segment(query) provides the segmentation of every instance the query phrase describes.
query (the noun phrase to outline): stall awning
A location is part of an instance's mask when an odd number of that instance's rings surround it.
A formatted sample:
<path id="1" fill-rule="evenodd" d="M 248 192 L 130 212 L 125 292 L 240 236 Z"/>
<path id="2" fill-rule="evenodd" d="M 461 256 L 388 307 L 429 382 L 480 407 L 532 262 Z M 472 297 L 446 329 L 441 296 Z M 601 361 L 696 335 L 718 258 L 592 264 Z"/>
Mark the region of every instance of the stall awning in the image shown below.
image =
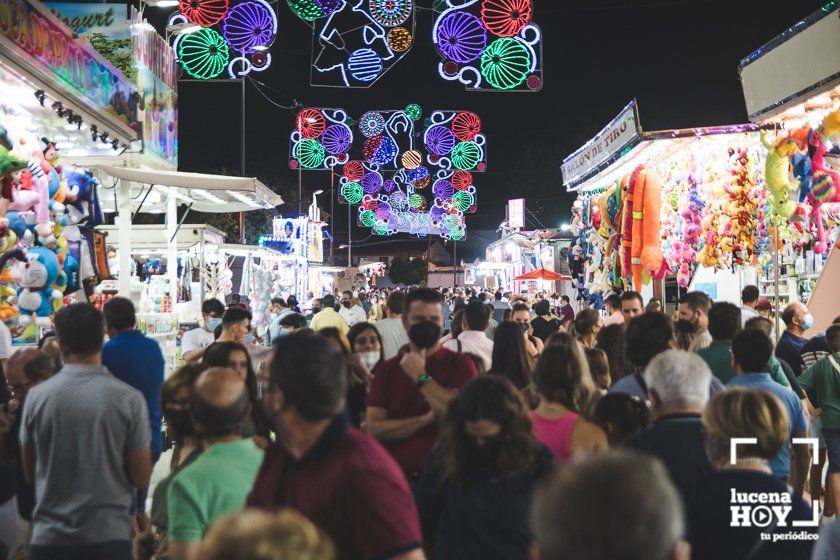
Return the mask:
<path id="1" fill-rule="evenodd" d="M 553 271 L 548 270 L 544 268 L 540 268 L 521 275 L 514 278 L 514 281 L 521 281 L 538 280 L 551 281 L 572 280 L 572 277 L 559 274 Z"/>
<path id="2" fill-rule="evenodd" d="M 133 183 L 132 198 L 135 204 L 146 198 L 142 211 L 154 211 L 165 205 L 167 197 L 174 196 L 182 203 L 192 204 L 192 209 L 201 212 L 223 213 L 267 209 L 271 209 L 283 204 L 283 199 L 256 178 L 125 167 L 101 165 L 96 167 L 101 174 Z M 100 197 L 104 204 L 108 204 L 108 196 Z M 154 186 L 147 197 L 145 192 L 150 186 Z M 158 191 L 157 195 L 149 199 L 153 191 Z"/>

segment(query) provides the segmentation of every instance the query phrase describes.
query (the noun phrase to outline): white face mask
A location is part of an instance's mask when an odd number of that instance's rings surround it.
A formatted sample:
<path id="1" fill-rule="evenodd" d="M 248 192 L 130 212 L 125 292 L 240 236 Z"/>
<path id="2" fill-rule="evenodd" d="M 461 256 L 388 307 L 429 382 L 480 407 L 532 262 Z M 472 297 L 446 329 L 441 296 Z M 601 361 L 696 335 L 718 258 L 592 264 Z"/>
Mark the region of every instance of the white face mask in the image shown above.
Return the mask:
<path id="1" fill-rule="evenodd" d="M 369 370 L 373 370 L 379 361 L 381 356 L 380 352 L 376 351 L 359 352 L 358 355 L 361 361 Z"/>

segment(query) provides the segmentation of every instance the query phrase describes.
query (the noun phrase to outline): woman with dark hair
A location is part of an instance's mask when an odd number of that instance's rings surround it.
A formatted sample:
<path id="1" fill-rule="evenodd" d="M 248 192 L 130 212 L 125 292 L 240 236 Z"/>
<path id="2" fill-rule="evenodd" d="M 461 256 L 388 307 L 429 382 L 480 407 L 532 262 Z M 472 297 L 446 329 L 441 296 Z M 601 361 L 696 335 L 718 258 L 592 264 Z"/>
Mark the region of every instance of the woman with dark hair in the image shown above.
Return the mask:
<path id="1" fill-rule="evenodd" d="M 368 383 L 376 367 L 383 361 L 382 340 L 381 336 L 373 324 L 366 322 L 354 324 L 348 332 L 347 337 L 350 351 L 349 362 L 359 377 Z"/>
<path id="2" fill-rule="evenodd" d="M 450 332 L 441 338 L 442 343 L 448 340 L 457 339 L 463 329 L 463 318 L 465 310 L 465 306 L 454 311 L 450 323 Z"/>
<path id="3" fill-rule="evenodd" d="M 585 347 L 589 348 L 595 345 L 598 334 L 602 327 L 602 321 L 598 312 L 593 309 L 584 309 L 577 314 L 570 327 L 570 330 L 581 343 Z"/>
<path id="4" fill-rule="evenodd" d="M 551 449 L 558 462 L 568 461 L 576 454 L 599 451 L 607 448 L 607 437 L 600 428 L 584 419 L 588 415 L 595 396 L 595 386 L 591 378 L 587 362 L 577 341 L 564 342 L 560 336 L 552 335 L 553 342 L 546 346 L 532 372 L 532 378 L 540 400 L 539 405 L 531 414 L 534 421 L 536 437 Z"/>
<path id="5" fill-rule="evenodd" d="M 616 447 L 632 436 L 640 432 L 649 426 L 651 422 L 651 413 L 644 399 L 624 393 L 608 393 L 600 398 L 594 406 L 590 419 L 606 433 L 610 447 Z"/>
<path id="6" fill-rule="evenodd" d="M 553 460 L 550 451 L 535 438 L 532 423 L 520 394 L 509 381 L 498 376 L 487 376 L 474 380 L 464 387 L 451 402 L 444 421 L 441 438 L 426 464 L 417 491 L 418 505 L 425 534 L 437 560 L 502 558 L 508 560 L 529 560 L 530 534 L 528 523 L 531 495 L 537 481 L 552 470 Z"/>
<path id="7" fill-rule="evenodd" d="M 627 361 L 626 354 L 626 342 L 624 328 L 623 324 L 613 324 L 604 327 L 599 331 L 595 346 L 605 352 L 608 360 L 611 379 L 612 383 L 631 373 L 633 369 Z"/>
<path id="8" fill-rule="evenodd" d="M 531 378 L 530 373 L 534 363 L 525 348 L 525 338 L 521 324 L 509 321 L 505 321 L 497 327 L 494 339 L 492 358 L 492 366 L 488 374 L 498 375 L 507 379 L 521 392 L 525 392 L 531 385 Z"/>
<path id="9" fill-rule="evenodd" d="M 259 385 L 247 348 L 238 342 L 226 341 L 228 342 L 216 342 L 207 347 L 201 363 L 209 367 L 224 367 L 234 370 L 244 380 L 248 390 L 251 407 L 251 415 L 243 424 L 241 437 L 251 437 L 257 445 L 263 449 L 267 447 L 270 441 L 271 423 L 269 418 L 263 407 Z"/>
<path id="10" fill-rule="evenodd" d="M 555 317 L 551 314 L 551 307 L 547 300 L 542 299 L 534 303 L 533 309 L 536 316 L 531 322 L 533 330 L 533 335 L 545 342 L 549 336 L 560 329 L 560 320 Z"/>
<path id="11" fill-rule="evenodd" d="M 600 395 L 604 395 L 611 384 L 611 376 L 607 354 L 601 348 L 588 347 L 584 349 L 585 356 L 590 370 L 591 376 L 597 388 Z"/>
<path id="12" fill-rule="evenodd" d="M 380 359 L 374 364 L 374 368 L 381 360 L 381 340 L 375 328 L 369 323 L 363 322 L 353 326 L 348 334 L 353 333 L 353 344 L 339 329 L 330 327 L 318 330 L 317 334 L 325 338 L 334 344 L 336 348 L 342 352 L 348 361 L 348 385 L 347 408 L 352 424 L 358 428 L 364 420 L 366 406 L 365 403 L 367 392 L 372 374 L 372 369 L 361 363 L 361 356 L 354 357 L 353 348 L 357 342 L 362 347 L 379 347 Z M 376 342 L 369 343 L 368 338 L 364 333 L 369 329 L 373 329 Z M 359 325 L 361 330 L 353 330 Z"/>

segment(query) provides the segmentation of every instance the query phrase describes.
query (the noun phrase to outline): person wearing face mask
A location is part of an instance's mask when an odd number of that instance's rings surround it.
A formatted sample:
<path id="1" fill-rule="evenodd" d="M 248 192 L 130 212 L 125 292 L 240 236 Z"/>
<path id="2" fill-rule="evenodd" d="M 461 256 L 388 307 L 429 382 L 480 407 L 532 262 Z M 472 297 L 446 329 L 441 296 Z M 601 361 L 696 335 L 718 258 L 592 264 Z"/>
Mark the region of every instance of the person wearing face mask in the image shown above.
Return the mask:
<path id="1" fill-rule="evenodd" d="M 281 336 L 284 336 L 280 324 L 283 318 L 294 312 L 283 298 L 273 298 L 269 306 L 271 313 L 271 322 L 269 326 L 269 334 L 271 340 L 275 340 Z"/>
<path id="2" fill-rule="evenodd" d="M 779 339 L 775 351 L 775 355 L 789 364 L 793 370 L 794 375 L 798 377 L 802 372 L 800 355 L 803 347 L 808 340 L 803 334 L 813 326 L 814 318 L 802 302 L 790 303 L 784 310 L 782 316 L 786 329 Z"/>
<path id="3" fill-rule="evenodd" d="M 351 366 L 356 370 L 357 374 L 369 383 L 377 366 L 383 361 L 382 338 L 372 323 L 363 322 L 355 324 L 349 331 L 347 336 L 351 352 L 349 358 Z"/>
<path id="4" fill-rule="evenodd" d="M 201 312 L 203 326 L 188 331 L 183 335 L 181 343 L 182 361 L 189 362 L 199 359 L 202 356 L 197 351 L 213 343 L 215 339 L 214 334 L 215 330 L 222 322 L 222 316 L 225 310 L 223 305 L 218 299 L 209 299 L 202 303 Z"/>
<path id="5" fill-rule="evenodd" d="M 440 341 L 444 322 L 442 297 L 439 292 L 428 288 L 418 288 L 408 293 L 405 302 L 403 319 L 409 338 L 408 349 L 380 365 L 372 381 L 367 400 L 367 412 L 366 431 L 382 443 L 412 480 L 416 480 L 437 438 L 438 432 L 434 416 L 443 417 L 449 403 L 463 386 L 477 375 L 475 364 L 468 356 L 443 348 Z"/>
<path id="6" fill-rule="evenodd" d="M 354 297 L 352 291 L 344 291 L 341 296 L 341 308 L 339 312 L 340 316 L 344 319 L 349 328 L 358 323 L 367 321 L 367 314 L 357 298 Z"/>
<path id="7" fill-rule="evenodd" d="M 315 331 L 326 328 L 336 328 L 346 334 L 348 331 L 348 326 L 344 318 L 334 310 L 335 301 L 335 297 L 330 294 L 327 294 L 313 304 L 313 316 L 310 322 L 310 328 Z"/>
<path id="8" fill-rule="evenodd" d="M 690 326 L 694 336 L 687 350 L 693 352 L 710 346 L 713 340 L 712 336 L 708 330 L 708 314 L 712 305 L 712 300 L 703 292 L 695 291 L 686 293 L 679 299 L 678 310 L 679 317 L 677 327 L 678 332 L 686 332 Z"/>
<path id="9" fill-rule="evenodd" d="M 508 381 L 498 376 L 486 376 L 474 380 L 467 384 L 452 401 L 444 420 L 440 443 L 436 446 L 423 471 L 417 493 L 417 498 L 422 524 L 436 559 L 470 559 L 503 558 L 507 560 L 529 560 L 531 536 L 528 525 L 531 496 L 540 479 L 552 471 L 554 460 L 548 447 L 538 441 L 526 408 L 515 387 Z"/>
<path id="10" fill-rule="evenodd" d="M 222 316 L 221 321 L 221 332 L 215 342 L 234 342 L 245 345 L 254 359 L 253 353 L 257 349 L 251 345 L 255 337 L 251 332 L 250 325 L 252 318 L 251 312 L 243 307 L 236 306 L 227 308 Z M 192 360 L 197 360 L 202 359 L 210 346 L 204 346 L 193 353 Z"/>

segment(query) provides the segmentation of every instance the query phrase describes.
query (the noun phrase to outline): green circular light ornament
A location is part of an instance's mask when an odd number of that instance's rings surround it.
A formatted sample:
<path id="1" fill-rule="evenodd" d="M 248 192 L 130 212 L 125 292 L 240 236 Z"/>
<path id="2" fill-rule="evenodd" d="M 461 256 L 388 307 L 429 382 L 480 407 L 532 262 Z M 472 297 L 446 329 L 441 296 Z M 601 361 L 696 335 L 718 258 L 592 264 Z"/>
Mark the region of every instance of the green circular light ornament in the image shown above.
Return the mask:
<path id="1" fill-rule="evenodd" d="M 468 171 L 474 169 L 481 160 L 482 152 L 480 147 L 474 142 L 467 141 L 457 143 L 451 153 L 451 160 L 453 165 L 458 169 Z"/>
<path id="2" fill-rule="evenodd" d="M 405 113 L 410 119 L 415 121 L 419 119 L 422 115 L 422 111 L 421 107 L 417 104 L 409 104 L 405 109 Z"/>
<path id="3" fill-rule="evenodd" d="M 373 211 L 369 210 L 364 210 L 360 215 L 360 221 L 363 225 L 367 227 L 371 227 L 375 224 L 377 219 L 376 215 Z"/>
<path id="4" fill-rule="evenodd" d="M 443 220 L 443 224 L 447 229 L 454 230 L 459 228 L 461 224 L 461 219 L 459 215 L 454 214 L 450 214 L 445 216 Z"/>
<path id="5" fill-rule="evenodd" d="M 388 226 L 386 222 L 382 220 L 376 220 L 375 224 L 373 228 L 375 234 L 383 236 L 388 234 L 389 230 L 388 231 Z"/>
<path id="6" fill-rule="evenodd" d="M 303 138 L 295 148 L 294 154 L 303 169 L 315 169 L 321 166 L 326 156 L 326 151 L 324 147 L 319 141 L 313 139 Z"/>
<path id="7" fill-rule="evenodd" d="M 450 231 L 450 237 L 451 239 L 456 241 L 460 240 L 464 237 L 465 233 L 465 231 L 461 229 L 455 229 Z"/>
<path id="8" fill-rule="evenodd" d="M 326 15 L 323 9 L 313 0 L 286 0 L 291 10 L 301 19 L 305 21 L 313 21 Z"/>
<path id="9" fill-rule="evenodd" d="M 461 212 L 465 212 L 469 210 L 474 203 L 474 199 L 471 193 L 467 191 L 456 191 L 452 197 L 452 204 L 454 208 Z"/>
<path id="10" fill-rule="evenodd" d="M 205 80 L 214 78 L 221 74 L 227 67 L 230 57 L 229 45 L 222 36 L 214 30 L 209 28 L 202 28 L 196 32 L 183 36 L 178 43 L 178 58 L 185 72 L 190 76 L 197 79 Z"/>
<path id="11" fill-rule="evenodd" d="M 414 209 L 419 209 L 424 205 L 425 201 L 423 196 L 415 193 L 409 196 L 408 202 L 410 207 Z"/>
<path id="12" fill-rule="evenodd" d="M 341 194 L 348 203 L 357 204 L 364 198 L 364 190 L 360 183 L 356 182 L 348 182 L 341 187 Z"/>
<path id="13" fill-rule="evenodd" d="M 481 56 L 480 65 L 481 74 L 494 88 L 502 90 L 512 89 L 520 85 L 526 80 L 532 65 L 531 53 L 520 41 L 507 37 L 495 40 L 485 48 Z"/>

